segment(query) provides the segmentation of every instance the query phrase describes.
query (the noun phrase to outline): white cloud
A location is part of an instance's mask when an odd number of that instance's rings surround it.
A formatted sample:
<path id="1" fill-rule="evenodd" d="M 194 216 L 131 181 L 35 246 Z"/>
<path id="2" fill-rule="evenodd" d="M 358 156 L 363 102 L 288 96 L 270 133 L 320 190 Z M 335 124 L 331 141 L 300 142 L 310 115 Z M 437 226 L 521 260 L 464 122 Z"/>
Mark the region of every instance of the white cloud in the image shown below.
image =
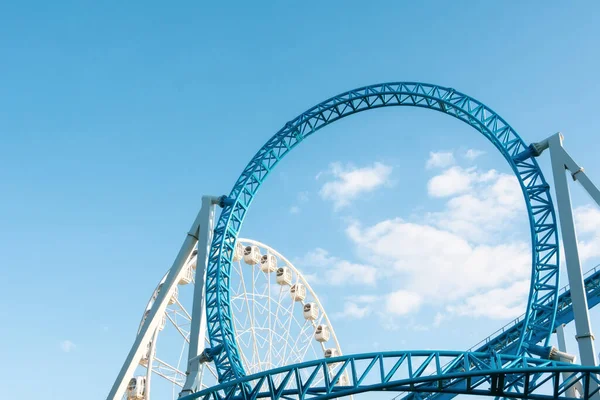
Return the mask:
<path id="1" fill-rule="evenodd" d="M 449 231 L 474 242 L 488 242 L 493 240 L 498 241 L 498 234 L 504 231 L 510 231 L 514 234 L 518 227 L 517 221 L 526 221 L 525 205 L 520 187 L 515 177 L 507 174 L 498 174 L 494 170 L 482 173 L 473 170 L 471 179 L 470 192 L 453 197 L 447 201 L 445 210 L 427 214 L 426 221 L 439 228 Z"/>
<path id="2" fill-rule="evenodd" d="M 600 257 L 600 210 L 597 206 L 587 205 L 574 208 L 574 217 L 575 225 L 578 235 L 578 245 L 580 258 L 582 262 L 595 258 Z"/>
<path id="3" fill-rule="evenodd" d="M 303 203 L 308 202 L 309 198 L 309 195 L 307 191 L 302 191 L 304 192 L 299 192 L 297 198 L 298 196 L 298 201 L 299 203 Z"/>
<path id="4" fill-rule="evenodd" d="M 361 319 L 370 314 L 374 311 L 374 303 L 382 301 L 382 297 L 374 295 L 358 295 L 356 296 L 346 297 L 346 300 L 344 304 L 344 310 L 341 312 L 333 313 L 334 317 L 339 318 L 345 317 L 346 318 Z"/>
<path id="5" fill-rule="evenodd" d="M 298 205 L 308 202 L 309 198 L 308 192 L 304 191 L 303 192 L 299 192 L 297 195 L 296 204 L 290 207 L 290 210 L 289 210 L 291 214 L 298 214 L 301 210 L 300 206 Z"/>
<path id="6" fill-rule="evenodd" d="M 489 291 L 476 294 L 467 298 L 463 301 L 456 305 L 447 306 L 448 313 L 464 316 L 485 317 L 495 319 L 502 319 L 515 318 L 523 314 L 526 306 L 530 285 L 529 280 L 520 280 L 505 288 L 497 288 Z"/>
<path id="7" fill-rule="evenodd" d="M 388 313 L 399 315 L 406 315 L 417 311 L 422 303 L 422 297 L 416 293 L 403 290 L 399 290 L 391 293 L 386 296 L 385 304 L 385 308 Z"/>
<path id="8" fill-rule="evenodd" d="M 342 318 L 361 319 L 369 315 L 372 311 L 370 306 L 364 306 L 362 307 L 351 301 L 347 301 L 344 305 L 344 311 L 335 313 L 332 315 L 336 318 Z"/>
<path id="9" fill-rule="evenodd" d="M 76 349 L 76 344 L 69 340 L 62 340 L 59 345 L 62 351 L 68 353 Z"/>
<path id="10" fill-rule="evenodd" d="M 379 300 L 379 297 L 374 295 L 360 295 L 353 297 L 353 300 L 358 303 L 373 303 Z"/>
<path id="11" fill-rule="evenodd" d="M 452 153 L 432 152 L 427 164 L 428 168 L 444 165 L 448 167 L 426 183 L 429 196 L 444 201 L 440 211 L 411 215 L 409 220 L 398 217 L 367 225 L 356 221 L 350 221 L 345 231 L 358 255 L 365 263 L 355 263 L 330 256 L 325 250 L 317 249 L 304 257 L 315 266 L 334 265 L 327 268 L 327 282 L 360 283 L 374 285 L 379 279 L 392 277 L 401 284 L 388 294 L 359 296 L 347 299 L 339 315 L 360 318 L 370 314 L 377 315 L 385 329 L 400 329 L 405 323 L 398 323 L 399 318 L 411 319 L 411 315 L 426 307 L 436 313 L 431 324 L 438 327 L 443 321 L 458 316 L 484 317 L 497 319 L 517 317 L 525 310 L 531 272 L 531 253 L 529 237 L 526 233 L 526 211 L 520 186 L 514 176 L 495 171 L 456 166 Z M 583 208 L 576 215 L 583 242 L 581 249 L 588 257 L 600 254 L 600 233 L 600 211 Z M 484 153 L 471 149 L 465 153 L 465 158 L 474 159 Z M 331 189 L 324 195 L 324 185 L 321 196 L 330 196 L 336 191 Z M 349 180 L 339 178 L 338 185 Z"/>
<path id="12" fill-rule="evenodd" d="M 472 161 L 481 156 L 485 154 L 487 152 L 475 149 L 468 149 L 465 153 L 464 155 L 467 159 Z"/>
<path id="13" fill-rule="evenodd" d="M 498 178 L 498 173 L 494 170 L 483 172 L 478 171 L 474 166 L 466 169 L 458 166 L 455 166 L 445 170 L 440 174 L 435 176 L 429 180 L 427 185 L 428 193 L 431 197 L 445 197 L 454 196 L 472 190 L 474 185 L 479 184 L 486 184 Z"/>
<path id="14" fill-rule="evenodd" d="M 481 289 L 493 288 L 514 280 L 527 278 L 530 273 L 530 259 L 529 246 L 524 243 L 516 243 L 492 245 L 475 245 L 456 234 L 427 225 L 408 222 L 398 218 L 381 222 L 371 227 L 363 228 L 356 223 L 347 227 L 347 236 L 357 245 L 363 256 L 369 258 L 376 265 L 385 265 L 390 269 L 387 273 L 394 273 L 401 276 L 407 290 L 426 296 L 432 302 L 455 300 Z"/>
<path id="15" fill-rule="evenodd" d="M 587 234 L 592 233 L 598 233 L 600 230 L 600 209 L 591 205 L 584 206 L 578 207 L 574 210 L 574 217 L 576 228 L 579 233 Z"/>
<path id="16" fill-rule="evenodd" d="M 366 227 L 355 221 L 348 225 L 346 232 L 358 254 L 372 265 L 380 265 L 377 276 L 394 276 L 402 285 L 400 289 L 381 297 L 385 312 L 379 312 L 384 329 L 398 329 L 394 316 L 405 317 L 427 305 L 437 311 L 432 324 L 437 327 L 445 320 L 457 315 L 484 316 L 491 318 L 508 318 L 518 316 L 524 311 L 528 293 L 531 264 L 531 253 L 528 235 L 518 236 L 521 221 L 526 221 L 523 195 L 515 177 L 492 170 L 483 171 L 474 167 L 468 169 L 452 166 L 431 179 L 427 184 L 430 195 L 437 198 L 446 197 L 444 208 L 440 211 L 411 216 L 411 222 L 401 218 L 392 218 Z"/>
<path id="17" fill-rule="evenodd" d="M 389 178 L 392 171 L 392 167 L 376 162 L 371 166 L 360 168 L 349 166 L 344 167 L 341 163 L 332 163 L 328 171 L 317 175 L 318 180 L 324 175 L 332 175 L 334 180 L 325 183 L 322 187 L 319 193 L 323 199 L 332 201 L 336 210 L 349 205 L 351 201 L 363 193 L 368 193 L 389 182 Z"/>
<path id="18" fill-rule="evenodd" d="M 455 164 L 455 160 L 452 152 L 430 152 L 429 157 L 426 163 L 426 169 L 437 168 L 443 168 L 448 167 Z"/>
<path id="19" fill-rule="evenodd" d="M 433 323 L 433 327 L 439 327 L 443 321 L 447 319 L 447 316 L 444 314 L 440 312 L 439 312 L 435 315 Z"/>
<path id="20" fill-rule="evenodd" d="M 475 177 L 475 174 L 460 167 L 452 167 L 452 168 L 445 170 L 442 174 L 435 176 L 429 180 L 427 186 L 429 195 L 433 197 L 446 197 L 462 193 L 469 190 Z"/>
<path id="21" fill-rule="evenodd" d="M 332 256 L 325 250 L 318 248 L 306 254 L 294 263 L 299 269 L 307 270 L 310 268 L 316 268 L 325 271 L 313 274 L 318 276 L 314 280 L 315 282 L 326 282 L 331 285 L 356 284 L 371 286 L 375 285 L 377 278 L 377 269 L 369 265 L 354 263 Z"/>

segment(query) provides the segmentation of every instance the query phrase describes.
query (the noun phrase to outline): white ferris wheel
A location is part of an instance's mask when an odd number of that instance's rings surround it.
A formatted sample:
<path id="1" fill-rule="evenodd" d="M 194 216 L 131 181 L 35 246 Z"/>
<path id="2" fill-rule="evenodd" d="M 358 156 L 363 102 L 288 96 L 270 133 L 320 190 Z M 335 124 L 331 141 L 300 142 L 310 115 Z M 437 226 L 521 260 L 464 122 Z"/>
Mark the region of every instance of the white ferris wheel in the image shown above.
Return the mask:
<path id="1" fill-rule="evenodd" d="M 247 375 L 303 361 L 340 356 L 341 349 L 332 325 L 316 294 L 300 271 L 287 259 L 274 249 L 260 242 L 248 239 L 238 239 L 234 254 L 230 287 L 230 295 L 236 340 Z M 197 250 L 193 249 L 177 279 L 177 285 L 172 291 L 165 311 L 160 318 L 160 322 L 147 344 L 133 375 L 129 379 L 123 399 L 136 400 L 162 399 L 178 397 L 186 381 L 187 354 L 189 345 L 192 316 L 191 309 L 193 298 L 197 260 Z M 197 389 L 201 390 L 218 384 L 216 371 L 212 362 L 203 362 L 200 367 Z M 166 274 L 153 292 L 141 320 L 138 335 L 165 281 Z M 328 373 L 333 377 L 338 366 L 331 363 Z M 325 379 L 325 373 L 321 372 L 314 382 Z M 349 376 L 341 376 L 340 385 L 347 381 Z M 206 348 L 210 347 L 207 336 L 205 342 Z"/>

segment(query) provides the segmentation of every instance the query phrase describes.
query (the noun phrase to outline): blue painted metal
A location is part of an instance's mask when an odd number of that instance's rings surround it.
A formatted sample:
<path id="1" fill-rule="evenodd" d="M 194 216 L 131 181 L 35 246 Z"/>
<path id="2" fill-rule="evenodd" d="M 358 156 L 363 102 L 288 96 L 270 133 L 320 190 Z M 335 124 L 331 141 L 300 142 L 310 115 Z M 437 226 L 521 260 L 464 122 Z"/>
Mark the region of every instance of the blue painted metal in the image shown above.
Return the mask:
<path id="1" fill-rule="evenodd" d="M 523 328 L 524 314 L 522 316 L 513 321 L 467 350 L 469 351 L 482 352 L 489 352 L 493 351 L 508 354 L 512 354 L 516 353 L 516 348 L 520 334 Z M 558 305 L 555 320 L 551 330 L 554 331 L 556 327 L 562 324 L 567 324 L 574 319 L 569 288 L 566 286 L 560 290 L 560 294 L 558 298 Z M 589 307 L 590 309 L 600 303 L 600 265 L 586 272 L 584 284 Z M 538 343 L 546 338 L 536 334 L 531 337 L 530 343 Z M 550 321 L 550 318 L 541 318 L 544 320 Z"/>
<path id="2" fill-rule="evenodd" d="M 378 84 L 353 90 L 331 98 L 317 105 L 285 124 L 254 156 L 235 183 L 215 228 L 209 256 L 206 280 L 206 297 L 207 327 L 212 348 L 222 346 L 222 350 L 214 359 L 220 383 L 244 377 L 244 370 L 234 333 L 230 302 L 229 281 L 233 252 L 243 221 L 255 195 L 266 178 L 280 160 L 302 141 L 321 128 L 346 116 L 372 109 L 393 106 L 408 106 L 432 109 L 447 114 L 467 123 L 480 132 L 499 150 L 517 176 L 523 192 L 530 222 L 532 245 L 532 265 L 531 288 L 523 326 L 517 346 L 517 353 L 521 353 L 523 343 L 529 343 L 539 337 L 549 338 L 554 321 L 558 295 L 558 241 L 554 210 L 548 186 L 535 159 L 513 159 L 528 148 L 523 141 L 506 121 L 482 103 L 453 89 L 429 84 L 407 82 Z"/>
<path id="3" fill-rule="evenodd" d="M 521 316 L 509 324 L 494 333 L 466 351 L 471 352 L 496 352 L 506 354 L 512 354 L 515 352 L 519 336 L 522 329 L 524 316 Z M 571 302 L 570 291 L 567 285 L 561 289 L 558 301 L 557 313 L 552 331 L 561 324 L 566 324 L 574 320 L 574 315 Z M 584 284 L 588 301 L 588 307 L 591 308 L 600 303 L 600 265 L 586 272 Z M 422 394 L 421 397 L 431 400 L 449 400 L 457 396 L 450 391 L 443 393 L 432 393 L 428 396 Z M 532 336 L 532 342 L 535 340 L 542 341 L 544 338 L 537 336 Z M 415 395 L 410 395 L 406 396 L 401 400 L 411 400 Z M 528 349 L 528 353 L 538 354 Z M 536 345 L 527 344 L 531 347 Z"/>
<path id="4" fill-rule="evenodd" d="M 371 391 L 405 392 L 412 393 L 413 397 L 421 398 L 420 394 L 447 392 L 462 394 L 534 399 L 567 399 L 567 389 L 579 383 L 587 390 L 590 380 L 597 381 L 600 367 L 585 367 L 553 361 L 504 354 L 443 351 L 402 351 L 341 356 L 329 359 L 316 360 L 265 371 L 218 385 L 182 398 L 182 400 L 200 399 L 205 400 L 252 400 L 261 398 L 294 400 L 336 398 Z M 330 365 L 338 365 L 336 373 L 317 383 L 314 376 L 328 370 Z M 572 372 L 571 376 L 561 383 L 560 372 Z M 584 394 L 583 399 L 587 399 L 599 391 L 597 389 Z M 349 376 L 348 382 L 340 382 L 343 375 Z"/>

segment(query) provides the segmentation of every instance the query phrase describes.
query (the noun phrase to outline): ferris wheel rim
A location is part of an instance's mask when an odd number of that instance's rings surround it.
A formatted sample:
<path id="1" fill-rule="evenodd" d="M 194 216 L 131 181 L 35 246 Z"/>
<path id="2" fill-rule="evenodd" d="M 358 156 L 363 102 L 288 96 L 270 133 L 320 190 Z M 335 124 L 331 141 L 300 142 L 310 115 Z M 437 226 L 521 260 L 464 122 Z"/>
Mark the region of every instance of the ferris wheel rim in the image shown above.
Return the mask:
<path id="1" fill-rule="evenodd" d="M 293 270 L 305 286 L 311 293 L 315 302 L 320 310 L 322 310 L 324 318 L 326 321 L 330 331 L 331 336 L 334 340 L 336 348 L 341 351 L 341 347 L 337 338 L 337 336 L 329 318 L 316 293 L 312 288 L 309 283 L 304 276 L 294 265 L 292 262 L 276 250 L 269 246 L 259 241 L 253 240 L 254 239 L 239 238 L 238 241 L 245 243 L 250 243 L 269 250 L 273 254 L 285 262 L 288 267 Z"/>
<path id="2" fill-rule="evenodd" d="M 303 284 L 310 295 L 311 302 L 315 303 L 322 314 L 322 319 L 327 325 L 329 332 L 329 340 L 333 346 L 327 347 L 337 349 L 339 355 L 342 354 L 340 344 L 330 319 L 317 294 L 301 271 L 286 257 L 271 246 L 257 240 L 240 237 L 239 242 L 245 246 L 249 245 L 256 246 L 268 254 L 272 254 L 285 264 L 293 273 L 296 278 L 294 282 Z M 154 368 L 153 361 L 177 374 L 185 376 L 185 372 L 180 369 L 179 362 L 176 366 L 168 363 L 156 356 L 156 348 L 159 341 L 161 329 L 157 328 L 149 344 L 149 353 L 145 362 L 140 364 L 145 370 L 146 384 L 155 383 L 154 379 L 149 379 L 155 374 L 159 377 L 165 379 L 175 386 L 183 387 L 184 384 Z M 161 318 L 166 318 L 166 322 L 170 322 L 178 330 L 180 335 L 184 340 L 183 347 L 186 341 L 189 345 L 189 340 L 174 321 L 170 314 L 175 306 L 179 307 L 187 316 L 187 320 L 191 321 L 191 316 L 182 303 L 176 298 L 173 304 L 168 304 Z M 162 277 L 154 288 L 150 297 L 146 304 L 138 329 L 138 335 L 148 311 L 152 308 L 155 300 L 169 273 L 169 269 Z M 191 268 L 189 263 L 196 257 L 192 251 L 186 261 L 186 266 L 176 278 L 177 283 L 186 272 L 186 268 Z M 212 376 L 218 381 L 216 369 L 214 366 L 208 370 Z M 199 390 L 205 390 L 208 386 L 201 381 Z M 204 342 L 209 346 L 208 331 L 207 333 Z M 195 286 L 195 279 L 191 279 L 190 286 Z M 283 333 L 273 332 L 280 337 L 284 338 Z M 280 367 L 287 364 L 271 366 L 271 368 Z M 262 368 L 256 373 L 270 369 Z M 324 343 L 320 343 L 321 348 L 325 348 Z M 292 312 L 296 302 L 291 305 Z M 257 365 L 267 364 L 265 362 L 261 362 Z M 256 269 L 257 264 L 251 266 Z M 237 261 L 241 265 L 242 260 Z"/>
<path id="3" fill-rule="evenodd" d="M 305 277 L 295 266 L 289 259 L 272 247 L 262 242 L 253 239 L 245 238 L 238 238 L 238 241 L 258 246 L 268 250 L 271 253 L 275 255 L 283 261 L 295 273 L 305 286 L 311 293 L 319 309 L 323 311 L 324 317 L 330 330 L 331 335 L 334 340 L 336 348 L 341 351 L 341 347 L 335 333 L 335 330 L 320 300 L 308 281 Z M 144 312 L 148 311 L 152 306 L 154 300 L 159 289 L 164 282 L 169 272 L 168 270 L 163 276 L 152 292 L 152 294 L 146 305 Z M 138 329 L 138 333 L 142 326 L 144 321 L 144 314 L 142 314 Z M 186 271 L 182 271 L 183 274 Z"/>

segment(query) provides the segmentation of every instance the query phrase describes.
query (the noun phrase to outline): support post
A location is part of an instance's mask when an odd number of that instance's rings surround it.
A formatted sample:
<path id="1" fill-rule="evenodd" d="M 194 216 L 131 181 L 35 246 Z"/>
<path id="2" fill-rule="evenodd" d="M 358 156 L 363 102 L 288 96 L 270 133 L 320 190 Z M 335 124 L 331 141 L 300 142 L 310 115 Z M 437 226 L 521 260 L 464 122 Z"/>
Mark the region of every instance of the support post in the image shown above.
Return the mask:
<path id="1" fill-rule="evenodd" d="M 164 313 L 173 290 L 176 285 L 185 265 L 186 261 L 198 239 L 200 228 L 208 225 L 206 218 L 210 213 L 210 208 L 214 209 L 214 204 L 218 204 L 223 199 L 215 197 L 209 197 L 212 201 L 205 201 L 205 197 L 203 197 L 202 206 L 195 219 L 164 281 L 162 288 L 158 293 L 157 297 L 152 306 L 148 315 L 145 320 L 119 373 L 108 395 L 107 400 L 121 400 L 125 392 L 128 381 L 132 376 L 141 358 L 143 351 L 146 351 L 147 346 L 159 324 Z"/>
<path id="2" fill-rule="evenodd" d="M 200 353 L 204 350 L 204 342 L 206 333 L 205 298 L 205 280 L 209 248 L 211 244 L 213 231 L 215 210 L 214 205 L 218 203 L 218 198 L 216 203 L 215 198 L 206 196 L 201 200 L 203 201 L 201 213 L 203 213 L 202 220 L 208 222 L 199 228 L 195 281 L 193 300 L 188 359 L 186 374 L 186 380 L 180 393 L 179 398 L 198 391 L 198 379 L 200 367 L 199 358 Z"/>
<path id="3" fill-rule="evenodd" d="M 148 355 L 148 359 L 145 388 L 144 400 L 150 400 L 151 383 L 152 373 L 152 367 L 154 360 L 154 354 L 156 346 L 156 342 L 159 330 L 160 329 L 156 328 L 151 341 L 148 347 L 149 354 Z"/>
<path id="4" fill-rule="evenodd" d="M 562 135 L 558 133 L 548 138 L 548 145 L 550 152 L 561 232 L 572 301 L 578 346 L 582 365 L 591 366 L 596 366 L 594 342 L 589 315 L 582 270 L 580 261 L 572 207 L 567 178 L 565 171 L 567 167 L 564 155 L 566 153 L 562 147 Z M 577 171 L 571 171 L 573 175 Z"/>
<path id="5" fill-rule="evenodd" d="M 559 351 L 563 353 L 567 354 L 566 344 L 564 330 L 564 324 L 561 324 L 556 327 L 557 343 Z M 576 382 L 578 383 L 565 390 L 568 397 L 575 398 L 580 397 L 577 393 L 576 389 L 579 390 L 579 394 L 583 393 L 582 386 L 580 382 Z M 573 374 L 566 372 L 562 372 L 563 382 L 567 382 Z M 573 360 L 574 363 L 577 360 Z"/>

